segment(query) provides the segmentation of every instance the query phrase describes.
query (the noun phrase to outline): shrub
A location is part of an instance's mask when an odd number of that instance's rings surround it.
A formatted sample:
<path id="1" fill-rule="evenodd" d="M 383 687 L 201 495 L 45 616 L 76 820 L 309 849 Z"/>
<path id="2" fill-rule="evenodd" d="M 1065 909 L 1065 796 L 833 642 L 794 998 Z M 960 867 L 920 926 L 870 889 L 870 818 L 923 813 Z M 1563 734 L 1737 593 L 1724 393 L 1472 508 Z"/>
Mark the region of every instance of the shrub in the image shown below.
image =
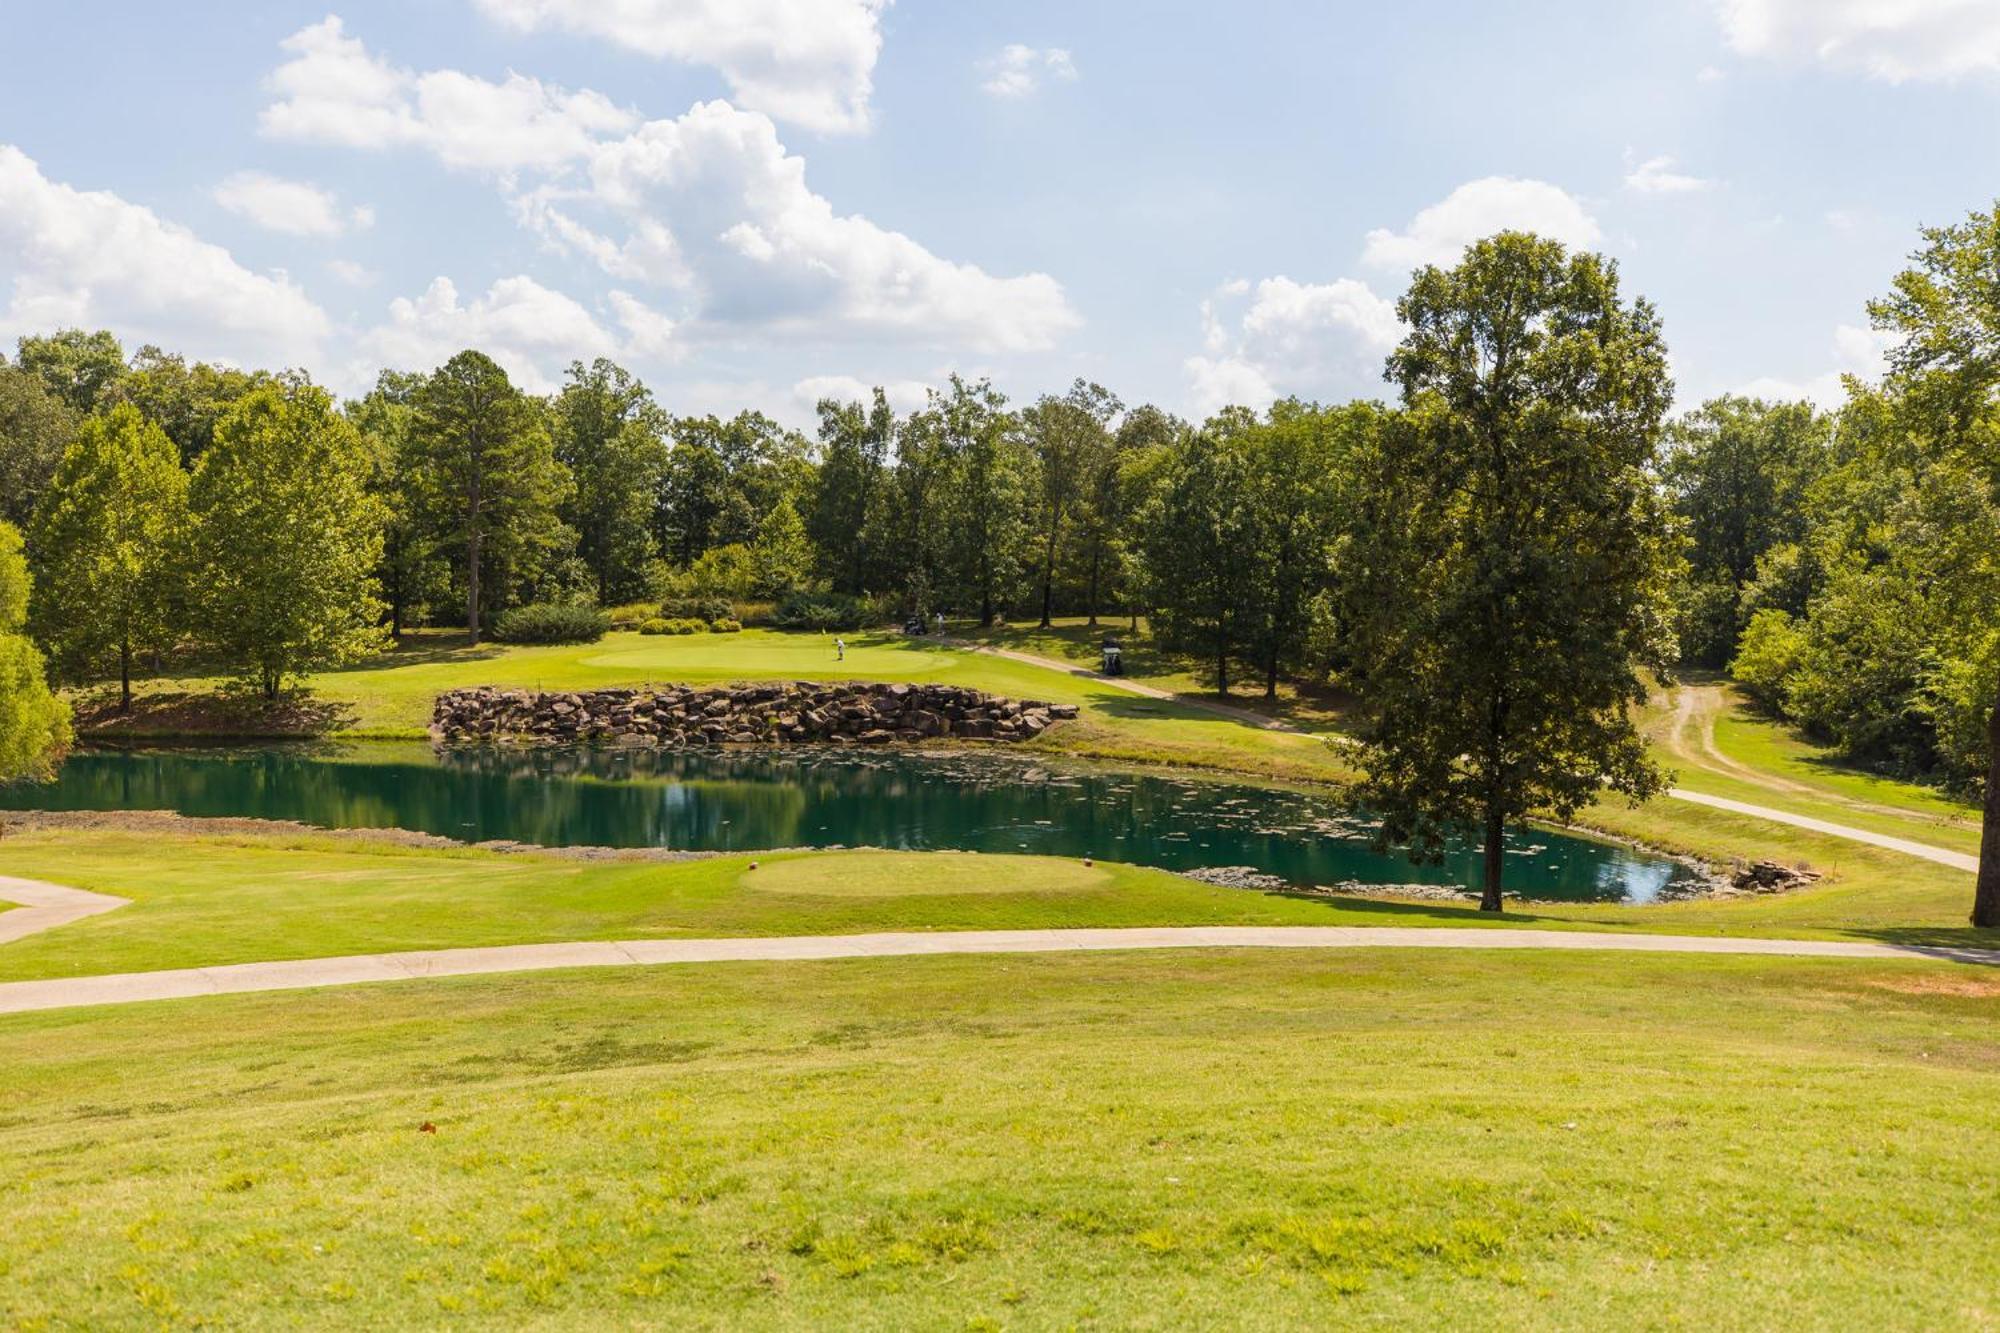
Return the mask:
<path id="1" fill-rule="evenodd" d="M 510 609 L 499 617 L 495 626 L 495 636 L 503 641 L 517 643 L 583 643 L 599 640 L 610 628 L 610 617 L 597 607 L 557 603 L 532 603 Z"/>
<path id="2" fill-rule="evenodd" d="M 1742 634 L 1736 655 L 1730 666 L 1730 674 L 1765 708 L 1775 714 L 1782 714 L 1786 706 L 1788 689 L 1804 655 L 1807 636 L 1785 611 L 1766 608 L 1755 613 Z"/>
<path id="3" fill-rule="evenodd" d="M 656 616 L 642 621 L 638 627 L 638 632 L 643 635 L 662 635 L 669 632 L 669 622 L 663 618 Z"/>
<path id="4" fill-rule="evenodd" d="M 685 635 L 702 633 L 708 631 L 708 622 L 693 617 L 678 617 L 665 620 L 665 633 L 673 635 Z"/>
<path id="5" fill-rule="evenodd" d="M 663 613 L 659 605 L 652 602 L 636 602 L 609 608 L 606 612 L 613 630 L 631 630 L 640 628 L 647 621 L 659 618 Z"/>
<path id="6" fill-rule="evenodd" d="M 868 607 L 862 600 L 846 595 L 824 592 L 794 592 L 779 601 L 772 613 L 773 623 L 783 628 L 850 631 L 860 629 L 868 618 Z"/>
<path id="7" fill-rule="evenodd" d="M 727 598 L 701 595 L 684 595 L 663 599 L 657 614 L 667 618 L 697 619 L 706 622 L 731 618 L 735 613 L 732 604 Z"/>
<path id="8" fill-rule="evenodd" d="M 731 618 L 719 618 L 709 623 L 709 629 L 715 633 L 736 633 L 741 631 L 743 626 L 738 620 Z"/>
<path id="9" fill-rule="evenodd" d="M 747 601 L 736 603 L 732 615 L 745 626 L 769 626 L 773 623 L 774 603 L 770 601 Z"/>

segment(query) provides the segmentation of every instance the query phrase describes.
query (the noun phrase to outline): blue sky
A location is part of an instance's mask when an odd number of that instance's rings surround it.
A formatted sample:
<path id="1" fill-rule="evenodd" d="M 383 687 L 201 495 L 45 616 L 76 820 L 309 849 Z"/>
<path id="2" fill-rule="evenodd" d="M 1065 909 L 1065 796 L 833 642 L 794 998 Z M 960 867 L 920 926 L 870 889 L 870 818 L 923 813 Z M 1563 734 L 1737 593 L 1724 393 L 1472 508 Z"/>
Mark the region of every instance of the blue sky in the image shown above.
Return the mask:
<path id="1" fill-rule="evenodd" d="M 466 344 L 486 347 L 530 388 L 549 388 L 574 356 L 624 360 L 676 411 L 760 409 L 803 423 L 817 394 L 884 382 L 907 404 L 951 371 L 990 375 L 1016 398 L 1060 389 L 1077 375 L 1187 414 L 1286 392 L 1328 398 L 1388 394 L 1379 372 L 1407 271 L 1499 226 L 1526 225 L 1605 251 L 1663 312 L 1683 407 L 1725 389 L 1835 397 L 1839 372 L 1870 373 L 1879 351 L 1862 311 L 1929 225 L 1993 204 L 2000 130 L 2000 6 L 1980 0 L 1654 0 L 1650 3 L 989 3 L 853 0 L 425 0 L 342 4 L 30 5 L 4 0 L 0 64 L 0 338 L 74 322 L 240 364 L 301 364 L 342 392 L 363 388 L 380 365 L 423 370 Z"/>

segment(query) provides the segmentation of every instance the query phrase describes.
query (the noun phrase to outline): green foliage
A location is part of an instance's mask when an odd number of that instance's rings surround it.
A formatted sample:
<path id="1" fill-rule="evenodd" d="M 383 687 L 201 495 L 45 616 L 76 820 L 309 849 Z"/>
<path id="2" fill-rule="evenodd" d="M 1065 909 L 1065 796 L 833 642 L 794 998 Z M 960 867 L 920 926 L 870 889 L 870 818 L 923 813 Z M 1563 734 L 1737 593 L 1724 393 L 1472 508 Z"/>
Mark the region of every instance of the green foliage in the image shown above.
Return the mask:
<path id="1" fill-rule="evenodd" d="M 656 616 L 643 620 L 638 627 L 638 632 L 643 635 L 653 636 L 669 634 L 670 630 L 670 623 L 668 619 Z"/>
<path id="2" fill-rule="evenodd" d="M 895 576 L 888 567 L 890 490 L 888 461 L 894 449 L 897 426 L 883 390 L 877 387 L 868 406 L 825 399 L 818 404 L 821 461 L 814 478 L 806 528 L 820 573 L 840 592 L 856 596 Z"/>
<path id="3" fill-rule="evenodd" d="M 381 511 L 367 489 L 370 456 L 355 427 L 335 410 L 327 392 L 306 383 L 272 384 L 245 393 L 217 422 L 213 441 L 196 468 L 188 499 L 193 528 L 191 609 L 204 640 L 220 650 L 235 670 L 273 699 L 288 679 L 355 660 L 381 647 L 373 576 L 382 552 Z"/>
<path id="4" fill-rule="evenodd" d="M 869 618 L 869 607 L 863 599 L 829 592 L 795 592 L 779 601 L 773 609 L 772 620 L 779 628 L 830 631 L 851 631 L 861 629 Z"/>
<path id="5" fill-rule="evenodd" d="M 751 547 L 736 542 L 704 551 L 678 579 L 681 596 L 707 602 L 726 601 L 757 595 L 759 579 L 757 559 Z M 662 604 L 675 598 L 665 597 Z"/>
<path id="6" fill-rule="evenodd" d="M 76 432 L 79 415 L 47 390 L 40 377 L 17 367 L 0 364 L 0 521 L 22 526 L 28 524 L 60 461 L 62 453 Z"/>
<path id="7" fill-rule="evenodd" d="M 464 351 L 428 376 L 411 394 L 409 487 L 422 505 L 431 531 L 450 549 L 464 575 L 466 624 L 475 644 L 489 609 L 503 607 L 574 541 L 574 534 L 561 523 L 558 510 L 569 500 L 572 484 L 569 472 L 556 457 L 538 405 L 514 387 L 498 363 L 478 351 Z"/>
<path id="8" fill-rule="evenodd" d="M 568 382 L 553 401 L 551 415 L 555 455 L 575 480 L 561 514 L 578 535 L 578 552 L 589 569 L 600 602 L 633 596 L 645 589 L 646 564 L 656 553 L 649 523 L 669 461 L 665 437 L 669 422 L 644 385 L 622 368 L 601 357 L 587 367 L 580 362 L 571 364 Z"/>
<path id="9" fill-rule="evenodd" d="M 1048 626 L 1054 613 L 1055 583 L 1070 527 L 1075 524 L 1078 509 L 1089 493 L 1089 482 L 1101 474 L 1114 449 L 1109 423 L 1124 410 L 1121 401 L 1102 386 L 1077 379 L 1065 396 L 1045 395 L 1023 413 L 1023 423 L 1034 458 L 1036 479 L 1034 525 L 1040 593 L 1040 625 Z"/>
<path id="10" fill-rule="evenodd" d="M 1139 520 L 1146 577 L 1146 592 L 1155 631 L 1165 646 L 1190 653 L 1212 666 L 1217 691 L 1228 692 L 1230 660 L 1248 642 L 1254 620 L 1254 513 L 1249 502 L 1249 460 L 1242 435 L 1253 420 L 1244 415 L 1214 419 L 1201 431 L 1188 430 L 1164 449 L 1150 478 L 1150 496 Z"/>
<path id="11" fill-rule="evenodd" d="M 1019 595 L 1030 564 L 1033 532 L 1030 523 L 1034 461 L 1014 416 L 1005 410 L 1005 398 L 984 379 L 972 384 L 954 374 L 948 392 L 934 396 L 928 408 L 912 416 L 903 433 L 941 465 L 937 486 L 929 501 L 938 507 L 933 535 L 941 587 L 949 603 L 977 612 L 980 625 L 991 625 Z"/>
<path id="12" fill-rule="evenodd" d="M 129 405 L 120 405 L 85 421 L 66 450 L 35 517 L 31 535 L 37 591 L 31 619 L 36 638 L 49 648 L 59 671 L 81 677 L 115 657 L 123 690 L 122 705 L 129 707 L 132 654 L 138 649 L 167 647 L 185 623 L 183 549 L 186 531 L 188 480 L 171 440 Z"/>
<path id="13" fill-rule="evenodd" d="M 805 526 L 789 496 L 784 496 L 763 519 L 750 554 L 753 574 L 748 594 L 760 598 L 775 599 L 803 586 L 809 581 L 814 563 L 814 554 Z"/>
<path id="14" fill-rule="evenodd" d="M 1797 671 L 1806 649 L 1806 636 L 1790 614 L 1781 609 L 1767 608 L 1756 612 L 1743 631 L 1734 657 L 1729 666 L 1730 674 L 1766 709 L 1778 715 L 1784 712 L 1791 680 Z"/>
<path id="15" fill-rule="evenodd" d="M 239 370 L 197 362 L 191 366 L 181 357 L 148 344 L 134 355 L 129 371 L 117 379 L 106 395 L 110 400 L 132 404 L 149 420 L 159 425 L 175 443 L 184 465 L 191 467 L 213 442 L 215 426 L 223 412 L 251 390 L 275 381 L 268 372 Z"/>
<path id="16" fill-rule="evenodd" d="M 659 546 L 679 568 L 687 568 L 713 546 L 748 545 L 755 539 L 760 516 L 769 512 L 782 497 L 801 493 L 810 482 L 807 441 L 758 412 L 745 412 L 726 422 L 714 416 L 680 418 L 671 423 L 672 443 L 658 494 L 654 520 Z"/>
<path id="17" fill-rule="evenodd" d="M 0 520 L 0 782 L 50 775 L 71 740 L 69 707 L 48 688 L 42 656 L 23 633 L 33 588 L 19 529 Z"/>
<path id="18" fill-rule="evenodd" d="M 593 642 L 603 637 L 612 627 L 611 617 L 599 608 L 569 603 L 533 603 L 512 608 L 500 615 L 495 626 L 495 636 L 504 642 L 551 644 Z"/>
<path id="19" fill-rule="evenodd" d="M 710 622 L 708 626 L 711 632 L 729 634 L 740 633 L 744 627 L 741 622 L 733 618 L 722 618 Z"/>
<path id="20" fill-rule="evenodd" d="M 1382 837 L 1431 852 L 1449 826 L 1484 827 L 1487 910 L 1500 908 L 1504 825 L 1541 809 L 1565 820 L 1608 787 L 1640 799 L 1663 785 L 1628 712 L 1646 698 L 1640 668 L 1663 665 L 1671 650 L 1665 594 L 1672 571 L 1664 519 L 1651 478 L 1671 389 L 1657 317 L 1647 301 L 1622 302 L 1614 264 L 1546 240 L 1511 231 L 1473 245 L 1455 270 L 1421 269 L 1397 309 L 1410 331 L 1390 360 L 1408 417 L 1384 433 L 1369 529 L 1370 558 L 1351 588 L 1366 709 L 1364 799 L 1383 816 Z"/>
<path id="21" fill-rule="evenodd" d="M 90 332 L 70 327 L 45 336 L 23 336 L 17 341 L 17 364 L 24 370 L 40 379 L 49 392 L 80 416 L 106 406 L 110 392 L 127 373 L 121 345 L 111 331 L 101 330 Z"/>

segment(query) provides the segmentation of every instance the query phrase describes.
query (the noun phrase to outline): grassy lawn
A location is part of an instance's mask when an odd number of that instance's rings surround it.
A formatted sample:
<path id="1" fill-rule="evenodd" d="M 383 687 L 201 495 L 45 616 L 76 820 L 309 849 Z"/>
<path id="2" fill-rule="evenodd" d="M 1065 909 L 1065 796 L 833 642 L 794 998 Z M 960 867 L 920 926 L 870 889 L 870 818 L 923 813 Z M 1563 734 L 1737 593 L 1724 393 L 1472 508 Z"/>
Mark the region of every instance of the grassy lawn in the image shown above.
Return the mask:
<path id="1" fill-rule="evenodd" d="M 1546 954 L 1488 957 L 1363 951 L 1327 956 L 1238 953 L 908 959 L 554 973 L 0 1017 L 1 1323 L 23 1327 L 428 1326 L 473 1318 L 539 1327 L 1250 1327 L 1377 1323 L 1461 1327 L 1985 1327 L 1996 1319 L 1991 1147 L 2000 1131 L 2000 980 L 1940 964 Z"/>
<path id="2" fill-rule="evenodd" d="M 1966 927 L 1971 877 L 1885 852 L 1857 848 L 1838 881 L 1781 896 L 1643 907 L 1525 903 L 1496 921 L 1468 903 L 1290 896 L 1211 886 L 1156 870 L 1052 858 L 945 853 L 849 852 L 759 854 L 688 862 L 608 861 L 403 847 L 362 839 L 283 835 L 162 837 L 142 831 L 59 829 L 12 834 L 0 843 L 0 872 L 129 897 L 132 905 L 0 948 L 0 981 L 399 950 L 574 940 L 851 933 L 882 930 L 1181 925 L 1475 925 L 1861 939 L 2000 947 L 2000 933 Z M 1752 838 L 1771 826 L 1749 822 L 1728 835 Z"/>

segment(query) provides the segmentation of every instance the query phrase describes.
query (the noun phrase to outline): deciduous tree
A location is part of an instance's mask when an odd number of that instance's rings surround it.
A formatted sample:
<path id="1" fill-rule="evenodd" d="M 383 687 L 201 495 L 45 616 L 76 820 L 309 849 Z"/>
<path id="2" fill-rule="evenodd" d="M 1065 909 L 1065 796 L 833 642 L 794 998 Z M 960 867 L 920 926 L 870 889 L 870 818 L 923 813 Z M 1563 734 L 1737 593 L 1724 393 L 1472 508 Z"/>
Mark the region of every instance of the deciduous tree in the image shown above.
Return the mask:
<path id="1" fill-rule="evenodd" d="M 1354 587 L 1368 723 L 1363 754 L 1366 799 L 1383 816 L 1383 837 L 1434 852 L 1448 830 L 1470 826 L 1484 835 L 1484 911 L 1502 909 L 1503 836 L 1509 824 L 1538 809 L 1564 819 L 1608 788 L 1642 799 L 1663 783 L 1628 711 L 1645 698 L 1641 667 L 1665 664 L 1671 652 L 1665 592 L 1671 566 L 1653 471 L 1671 390 L 1658 320 L 1648 302 L 1621 300 L 1615 264 L 1524 233 L 1503 233 L 1472 245 L 1457 268 L 1419 270 L 1397 310 L 1410 331 L 1389 361 L 1407 412 L 1386 436 L 1375 484 L 1392 498 L 1378 509 L 1371 564 Z"/>
<path id="2" fill-rule="evenodd" d="M 71 739 L 68 705 L 50 691 L 41 656 L 24 632 L 30 599 L 31 579 L 19 530 L 11 524 L 0 521 L 0 781 L 45 777 L 51 772 Z"/>
<path id="3" fill-rule="evenodd" d="M 357 430 L 316 386 L 298 382 L 268 384 L 245 395 L 223 414 L 193 476 L 188 499 L 192 523 L 195 617 L 202 637 L 272 700 L 288 679 L 350 661 L 380 647 L 379 612 L 373 576 L 381 557 L 381 512 L 368 487 L 370 456 Z"/>
<path id="4" fill-rule="evenodd" d="M 37 639 L 49 647 L 60 671 L 79 676 L 115 655 L 120 683 L 120 711 L 130 711 L 132 663 L 135 648 L 166 647 L 182 622 L 182 556 L 188 480 L 171 440 L 127 404 L 85 420 L 67 449 L 35 515 L 32 532 L 36 587 L 32 622 Z"/>

